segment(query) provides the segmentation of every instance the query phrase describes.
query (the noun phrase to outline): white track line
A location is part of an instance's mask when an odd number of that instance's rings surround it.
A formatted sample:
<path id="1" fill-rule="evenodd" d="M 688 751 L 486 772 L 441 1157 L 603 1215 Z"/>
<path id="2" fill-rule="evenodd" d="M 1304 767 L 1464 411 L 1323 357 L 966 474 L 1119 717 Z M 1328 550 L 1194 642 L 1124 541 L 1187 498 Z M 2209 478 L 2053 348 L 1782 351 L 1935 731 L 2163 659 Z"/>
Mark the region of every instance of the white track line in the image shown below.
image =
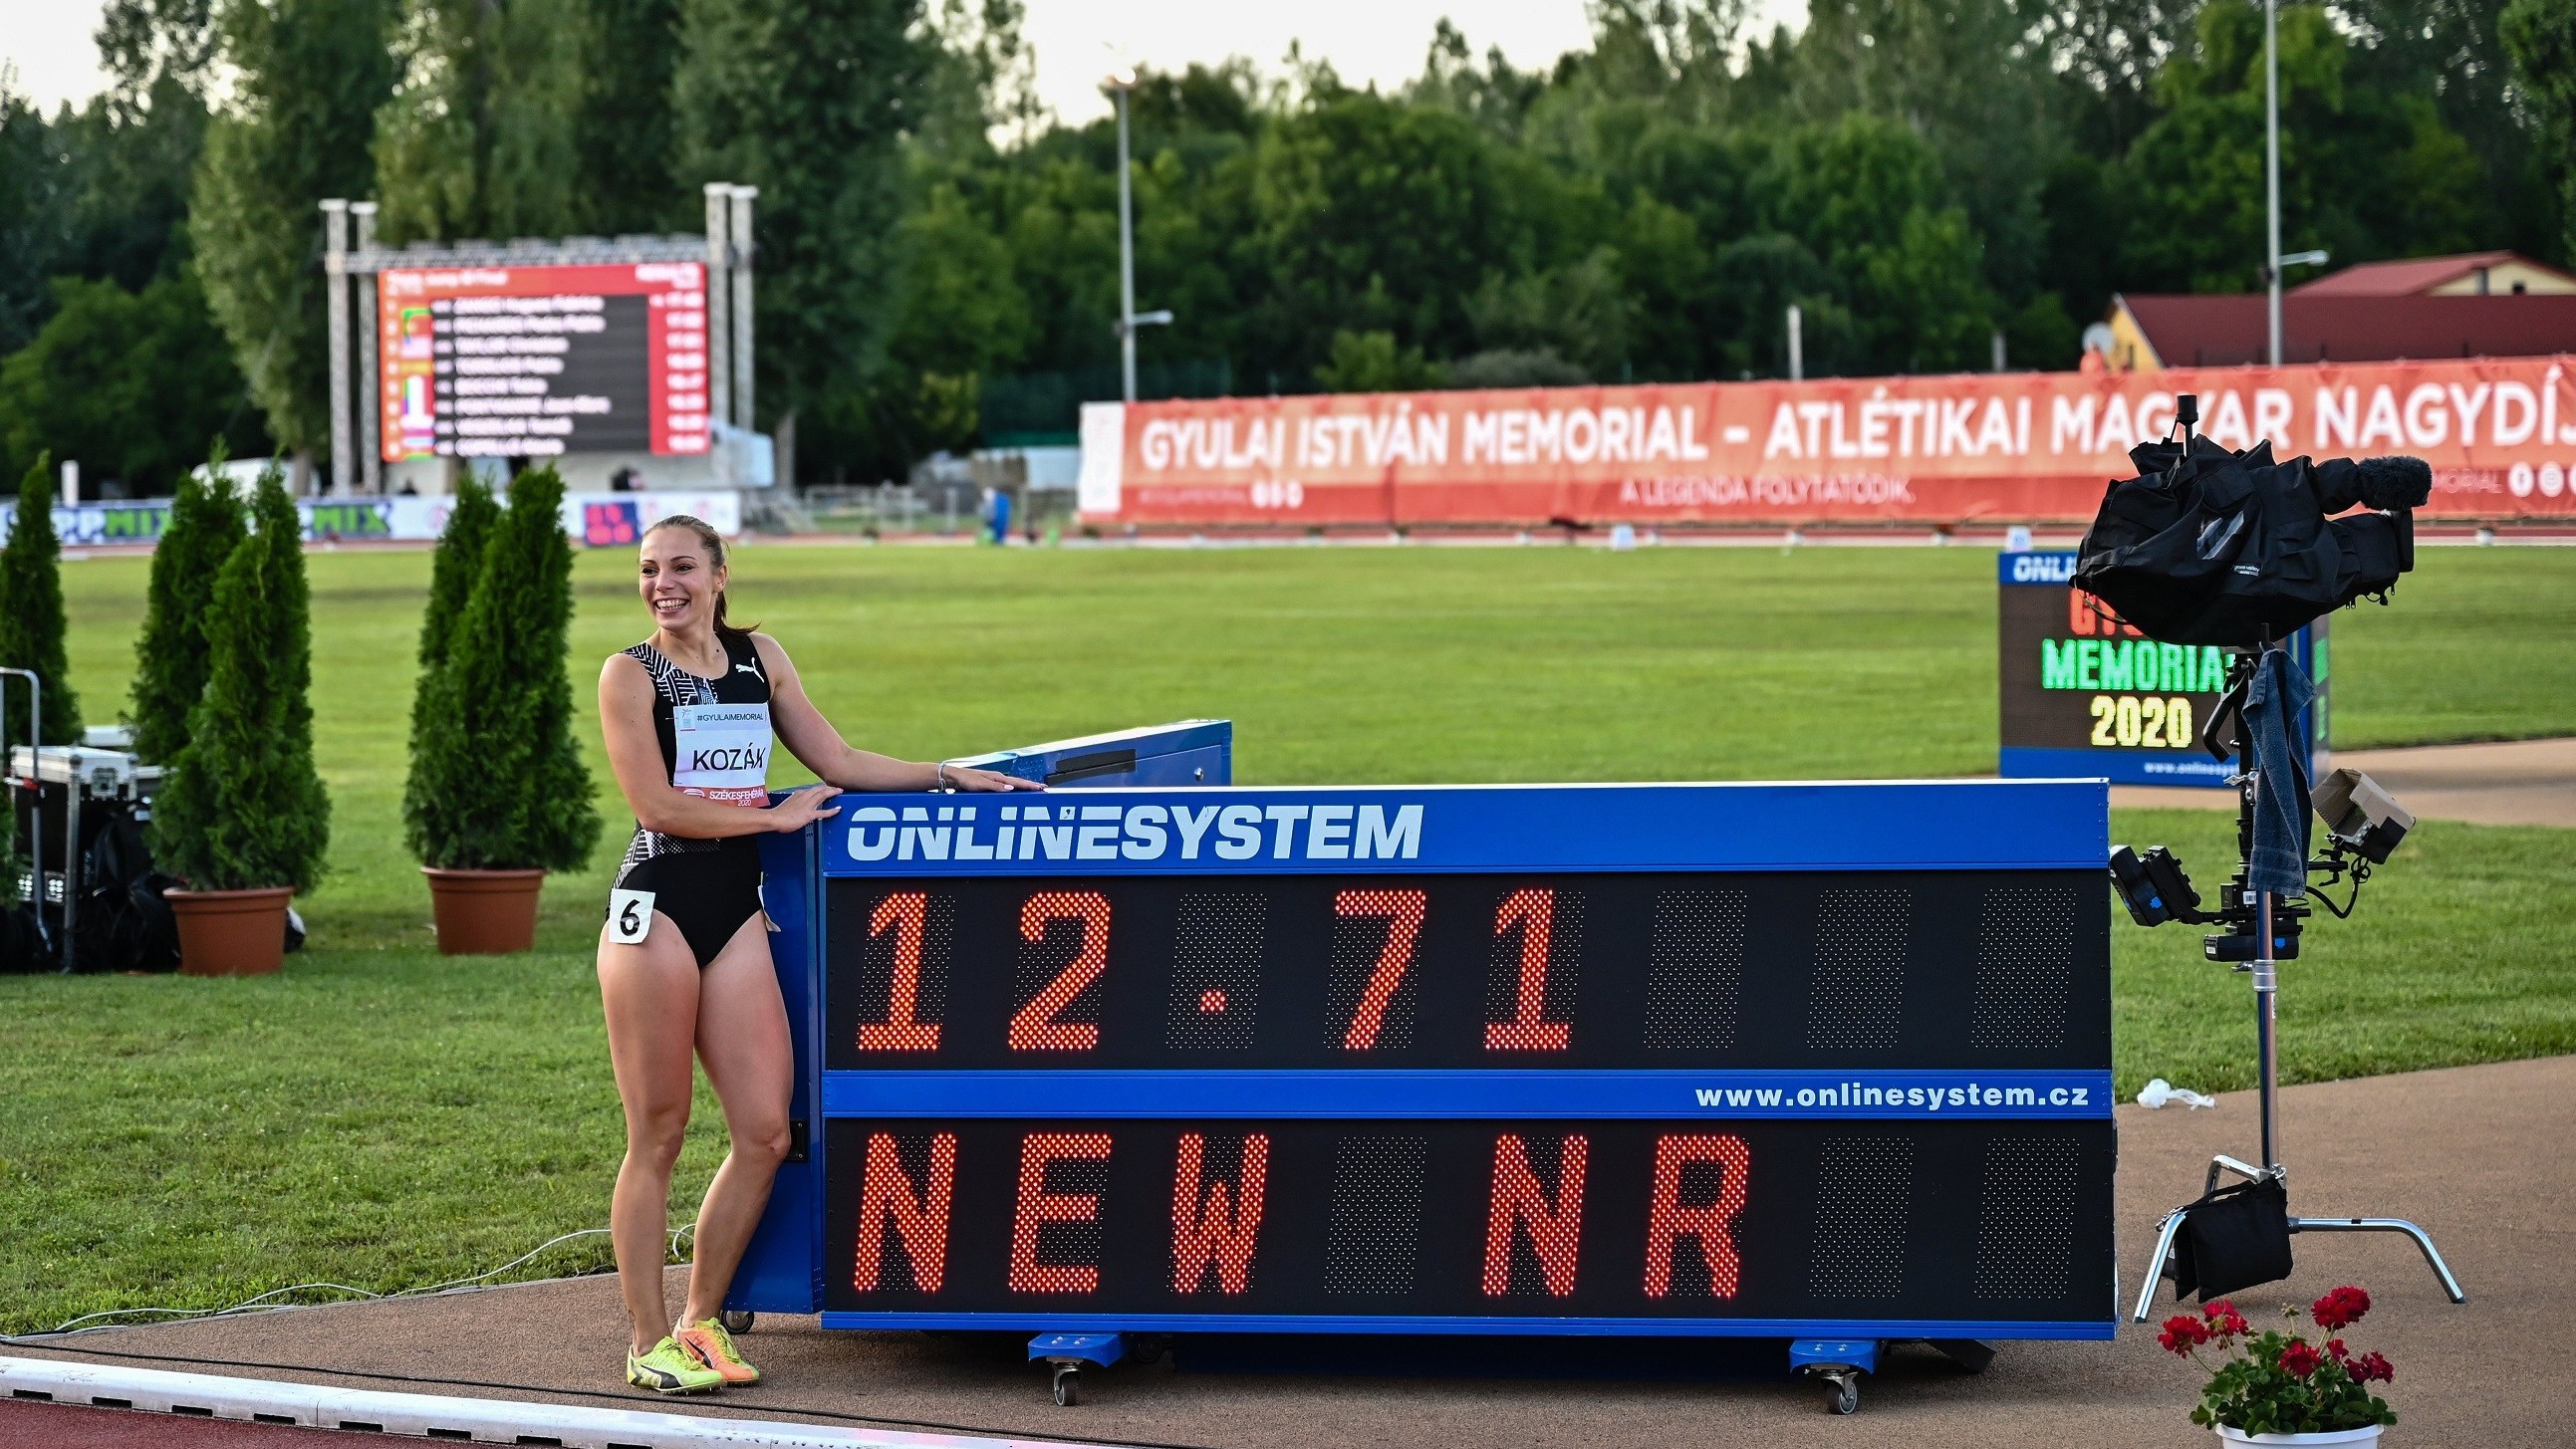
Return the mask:
<path id="1" fill-rule="evenodd" d="M 46 1359 L 0 1357 L 0 1392 L 19 1400 L 317 1427 L 508 1444 L 551 1443 L 578 1449 L 870 1449 L 1106 1449 L 1098 1445 L 678 1415 L 665 1413 L 377 1391 Z"/>

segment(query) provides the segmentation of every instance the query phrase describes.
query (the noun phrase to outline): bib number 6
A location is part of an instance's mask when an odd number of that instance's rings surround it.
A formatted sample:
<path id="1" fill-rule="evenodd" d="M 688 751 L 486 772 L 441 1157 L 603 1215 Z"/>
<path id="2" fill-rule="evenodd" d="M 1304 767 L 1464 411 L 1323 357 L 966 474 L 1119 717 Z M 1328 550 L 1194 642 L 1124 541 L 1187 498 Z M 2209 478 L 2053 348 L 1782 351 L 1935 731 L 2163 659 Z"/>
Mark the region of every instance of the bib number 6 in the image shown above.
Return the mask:
<path id="1" fill-rule="evenodd" d="M 609 908 L 609 936 L 613 943 L 630 945 L 641 944 L 649 933 L 655 905 L 655 893 L 647 891 L 613 890 Z"/>

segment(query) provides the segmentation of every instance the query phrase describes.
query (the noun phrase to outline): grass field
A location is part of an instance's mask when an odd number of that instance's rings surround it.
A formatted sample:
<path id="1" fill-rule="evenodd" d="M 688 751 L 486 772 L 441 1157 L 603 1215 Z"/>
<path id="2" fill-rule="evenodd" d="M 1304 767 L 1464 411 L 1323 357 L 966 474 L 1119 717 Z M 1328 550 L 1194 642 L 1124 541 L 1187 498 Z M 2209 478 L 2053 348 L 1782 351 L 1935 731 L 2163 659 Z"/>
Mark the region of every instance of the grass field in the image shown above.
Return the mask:
<path id="1" fill-rule="evenodd" d="M 1977 773 L 1993 766 L 1993 556 L 1966 549 L 1373 550 L 1047 551 L 751 546 L 739 558 L 735 611 L 785 638 L 817 699 L 857 742 L 920 759 L 1194 715 L 1235 719 L 1243 783 L 1872 776 Z M 314 554 L 317 750 L 335 804 L 331 878 L 304 903 L 314 944 L 272 980 L 0 979 L 12 1051 L 0 1055 L 0 1206 L 15 1229 L 0 1253 L 0 1331 L 25 1331 L 102 1307 L 212 1305 L 309 1278 L 391 1289 L 476 1271 L 603 1216 L 621 1137 L 588 958 L 597 905 L 627 824 L 589 738 L 607 829 L 591 872 L 551 883 L 537 953 L 507 960 L 441 960 L 429 950 L 426 894 L 399 843 L 401 756 L 426 555 Z M 2302 1080 L 2576 1049 L 2576 832 L 2430 824 L 2371 888 L 2360 920 L 2320 923 L 2282 998 L 2287 1073 Z M 2337 743 L 2352 746 L 2576 732 L 2576 551 L 2431 549 L 2394 608 L 2344 612 L 2333 625 Z M 2114 943 L 2121 1090 L 2154 1073 L 2202 1088 L 2242 1085 L 2251 1059 L 2251 1005 L 2242 980 L 2201 964 L 2196 933 L 2120 927 Z M 130 676 L 146 561 L 103 558 L 66 565 L 75 681 L 93 721 L 115 714 Z M 571 672 L 585 709 L 597 660 L 645 632 L 624 554 L 583 556 Z M 2122 811 L 2122 838 L 2174 844 L 2207 874 L 2228 851 L 2225 816 Z M 691 1203 L 719 1153 L 708 1103 L 675 1190 Z M 532 1267 L 566 1272 L 606 1261 L 593 1239 Z"/>

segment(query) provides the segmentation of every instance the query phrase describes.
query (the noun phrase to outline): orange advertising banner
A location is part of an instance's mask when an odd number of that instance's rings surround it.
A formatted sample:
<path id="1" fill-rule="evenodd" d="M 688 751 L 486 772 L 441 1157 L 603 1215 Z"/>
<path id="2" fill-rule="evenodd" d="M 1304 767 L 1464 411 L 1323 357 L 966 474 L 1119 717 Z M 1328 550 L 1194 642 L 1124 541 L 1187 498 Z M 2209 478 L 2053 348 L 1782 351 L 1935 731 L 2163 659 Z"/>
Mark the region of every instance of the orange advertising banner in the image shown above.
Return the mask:
<path id="1" fill-rule="evenodd" d="M 2576 517 L 2576 356 L 2122 373 L 2040 373 L 1253 398 L 1085 405 L 1080 505 L 1085 521 L 1149 526 L 1500 525 L 1584 524 L 2063 523 L 2090 520 L 2109 481 L 2132 475 L 2125 451 L 2172 429 L 2178 393 L 2199 396 L 2201 432 L 2232 448 L 2270 439 L 2278 457 L 2407 454 L 2426 458 L 2436 475 L 2428 517 L 2485 521 Z"/>

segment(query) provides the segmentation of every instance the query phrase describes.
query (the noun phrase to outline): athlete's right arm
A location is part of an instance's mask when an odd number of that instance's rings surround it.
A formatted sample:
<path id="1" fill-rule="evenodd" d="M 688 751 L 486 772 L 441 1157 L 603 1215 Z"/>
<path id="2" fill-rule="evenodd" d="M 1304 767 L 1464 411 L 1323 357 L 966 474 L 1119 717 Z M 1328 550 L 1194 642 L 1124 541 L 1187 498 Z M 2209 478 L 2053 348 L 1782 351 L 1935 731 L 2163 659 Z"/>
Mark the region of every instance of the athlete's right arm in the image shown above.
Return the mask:
<path id="1" fill-rule="evenodd" d="M 697 839 L 714 839 L 797 830 L 808 822 L 838 813 L 826 804 L 836 792 L 831 786 L 819 785 L 800 790 L 774 807 L 759 810 L 730 805 L 686 793 L 670 785 L 653 725 L 653 684 L 641 663 L 623 653 L 609 657 L 599 683 L 600 716 L 610 764 L 640 826 L 658 834 Z"/>

